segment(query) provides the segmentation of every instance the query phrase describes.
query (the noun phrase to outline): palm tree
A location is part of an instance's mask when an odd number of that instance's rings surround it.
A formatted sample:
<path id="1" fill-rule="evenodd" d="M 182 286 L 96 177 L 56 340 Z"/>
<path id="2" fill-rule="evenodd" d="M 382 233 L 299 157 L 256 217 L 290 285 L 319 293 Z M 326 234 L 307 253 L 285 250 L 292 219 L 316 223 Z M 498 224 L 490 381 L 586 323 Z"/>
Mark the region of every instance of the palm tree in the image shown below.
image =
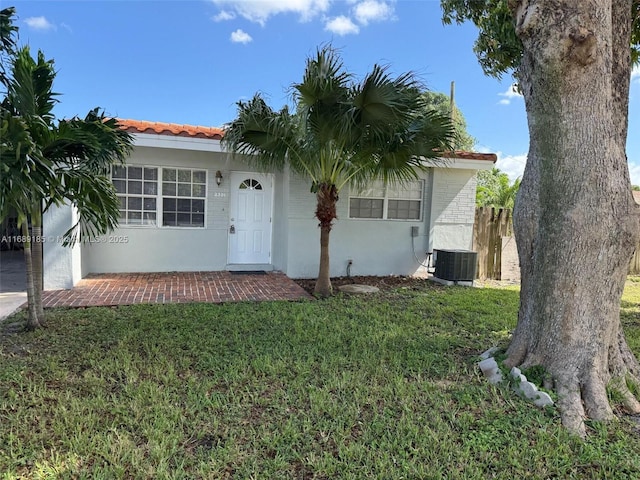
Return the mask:
<path id="1" fill-rule="evenodd" d="M 18 29 L 13 23 L 15 15 L 15 7 L 11 7 L 0 10 L 0 84 L 5 85 L 7 77 L 6 68 L 9 63 L 8 60 L 15 51 L 16 45 L 16 38 Z"/>
<path id="2" fill-rule="evenodd" d="M 2 108 L 0 115 L 0 221 L 5 218 L 10 208 L 14 208 L 18 213 L 18 221 L 22 228 L 22 235 L 27 238 L 24 248 L 27 282 L 27 293 L 29 308 L 28 324 L 31 329 L 40 325 L 37 308 L 35 284 L 33 274 L 33 260 L 27 218 L 31 206 L 32 198 L 41 196 L 45 194 L 44 186 L 47 179 L 52 177 L 53 173 L 41 156 L 37 146 L 29 134 L 27 124 L 21 118 L 12 116 L 8 110 Z"/>
<path id="3" fill-rule="evenodd" d="M 478 171 L 478 184 L 476 192 L 476 202 L 477 206 L 485 206 L 489 207 L 513 209 L 516 195 L 520 187 L 521 179 L 516 179 L 512 184 L 507 174 L 494 167 L 492 170 Z"/>
<path id="4" fill-rule="evenodd" d="M 37 61 L 32 58 L 28 47 L 23 47 L 11 56 L 11 74 L 5 81 L 7 92 L 1 106 L 2 131 L 7 133 L 2 138 L 2 174 L 0 180 L 0 220 L 12 208 L 16 210 L 26 240 L 24 247 L 27 272 L 27 289 L 29 309 L 28 328 L 35 328 L 45 323 L 42 302 L 42 215 L 49 207 L 70 204 L 77 209 L 79 222 L 65 233 L 65 245 L 73 244 L 83 235 L 92 236 L 104 234 L 116 226 L 119 214 L 119 202 L 109 178 L 111 165 L 116 162 L 123 162 L 132 148 L 132 137 L 122 130 L 115 119 L 107 118 L 96 108 L 83 119 L 56 120 L 52 111 L 57 101 L 53 88 L 55 73 L 53 60 L 45 60 L 43 52 L 38 52 Z"/>
<path id="5" fill-rule="evenodd" d="M 385 182 L 402 182 L 417 178 L 419 170 L 428 168 L 427 159 L 434 159 L 444 150 L 450 150 L 455 135 L 449 117 L 426 108 L 419 84 L 410 72 L 392 79 L 385 67 L 375 65 L 362 81 L 355 82 L 352 75 L 346 72 L 338 54 L 330 45 L 318 49 L 315 56 L 308 58 L 302 82 L 292 85 L 295 110 L 292 114 L 287 106 L 278 111 L 272 110 L 258 93 L 248 102 L 238 101 L 238 117 L 227 125 L 223 142 L 226 148 L 266 171 L 280 170 L 288 166 L 294 172 L 308 179 L 317 201 L 315 215 L 320 223 L 320 261 L 315 293 L 320 296 L 331 295 L 329 251 L 329 239 L 340 191 L 346 184 L 362 187 L 374 179 L 381 179 Z"/>

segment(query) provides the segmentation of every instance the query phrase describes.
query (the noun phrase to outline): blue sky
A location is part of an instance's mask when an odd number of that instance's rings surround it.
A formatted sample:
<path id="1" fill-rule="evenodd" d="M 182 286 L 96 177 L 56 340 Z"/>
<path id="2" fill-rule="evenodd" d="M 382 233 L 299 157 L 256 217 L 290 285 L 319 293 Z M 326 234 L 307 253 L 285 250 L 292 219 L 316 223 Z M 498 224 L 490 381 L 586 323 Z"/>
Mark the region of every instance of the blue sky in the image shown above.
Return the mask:
<path id="1" fill-rule="evenodd" d="M 372 0 L 260 0 L 152 1 L 15 1 L 21 43 L 44 51 L 46 58 L 54 58 L 58 72 L 55 89 L 63 94 L 55 111 L 59 117 L 82 115 L 95 106 L 103 107 L 108 114 L 124 118 L 219 127 L 235 118 L 235 102 L 261 91 L 275 109 L 290 101 L 290 85 L 301 79 L 306 58 L 320 45 L 330 42 L 340 50 L 346 67 L 360 78 L 376 63 L 388 64 L 395 75 L 413 70 L 430 90 L 448 93 L 451 80 L 456 84 L 455 102 L 466 117 L 469 132 L 477 139 L 476 150 L 498 153 L 498 167 L 514 178 L 522 173 L 528 147 L 528 133 L 523 99 L 511 91 L 512 79 L 507 75 L 501 81 L 484 76 L 471 49 L 477 33 L 473 25 L 443 26 L 438 1 Z M 632 183 L 640 185 L 640 70 L 636 69 L 632 78 L 628 151 Z"/>

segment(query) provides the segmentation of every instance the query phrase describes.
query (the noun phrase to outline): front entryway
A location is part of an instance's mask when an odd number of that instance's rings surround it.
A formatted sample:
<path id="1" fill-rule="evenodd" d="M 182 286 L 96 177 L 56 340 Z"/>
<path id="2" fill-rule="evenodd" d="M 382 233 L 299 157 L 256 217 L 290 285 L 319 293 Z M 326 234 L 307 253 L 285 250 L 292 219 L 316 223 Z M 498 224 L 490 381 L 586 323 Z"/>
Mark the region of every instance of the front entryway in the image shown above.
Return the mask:
<path id="1" fill-rule="evenodd" d="M 230 211 L 228 264 L 269 264 L 271 260 L 271 231 L 273 179 L 272 175 L 240 172 L 232 172 L 230 176 Z"/>

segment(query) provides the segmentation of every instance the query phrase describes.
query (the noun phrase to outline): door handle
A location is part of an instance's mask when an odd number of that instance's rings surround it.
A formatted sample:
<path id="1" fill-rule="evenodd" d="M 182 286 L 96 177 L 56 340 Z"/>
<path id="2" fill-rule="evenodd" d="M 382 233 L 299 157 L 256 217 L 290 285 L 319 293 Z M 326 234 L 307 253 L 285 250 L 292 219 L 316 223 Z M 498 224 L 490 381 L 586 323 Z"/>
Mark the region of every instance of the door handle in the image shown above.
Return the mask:
<path id="1" fill-rule="evenodd" d="M 230 234 L 235 234 L 235 226 L 233 225 L 231 225 L 229 231 Z"/>

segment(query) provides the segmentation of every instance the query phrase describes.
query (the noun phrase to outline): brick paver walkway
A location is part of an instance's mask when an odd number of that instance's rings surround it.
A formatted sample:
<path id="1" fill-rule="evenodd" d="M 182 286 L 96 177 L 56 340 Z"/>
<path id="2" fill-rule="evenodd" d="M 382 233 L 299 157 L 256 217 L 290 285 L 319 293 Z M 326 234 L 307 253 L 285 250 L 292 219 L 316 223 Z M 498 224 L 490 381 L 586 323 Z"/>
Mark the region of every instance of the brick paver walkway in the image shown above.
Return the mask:
<path id="1" fill-rule="evenodd" d="M 73 289 L 48 291 L 43 292 L 43 301 L 45 308 L 54 307 L 77 307 L 125 305 L 147 303 L 171 303 L 204 302 L 216 303 L 240 301 L 289 300 L 308 299 L 312 297 L 284 274 L 277 272 L 271 272 L 264 274 L 255 274 L 223 272 L 171 272 L 167 273 L 136 273 L 91 275 L 81 280 Z"/>

